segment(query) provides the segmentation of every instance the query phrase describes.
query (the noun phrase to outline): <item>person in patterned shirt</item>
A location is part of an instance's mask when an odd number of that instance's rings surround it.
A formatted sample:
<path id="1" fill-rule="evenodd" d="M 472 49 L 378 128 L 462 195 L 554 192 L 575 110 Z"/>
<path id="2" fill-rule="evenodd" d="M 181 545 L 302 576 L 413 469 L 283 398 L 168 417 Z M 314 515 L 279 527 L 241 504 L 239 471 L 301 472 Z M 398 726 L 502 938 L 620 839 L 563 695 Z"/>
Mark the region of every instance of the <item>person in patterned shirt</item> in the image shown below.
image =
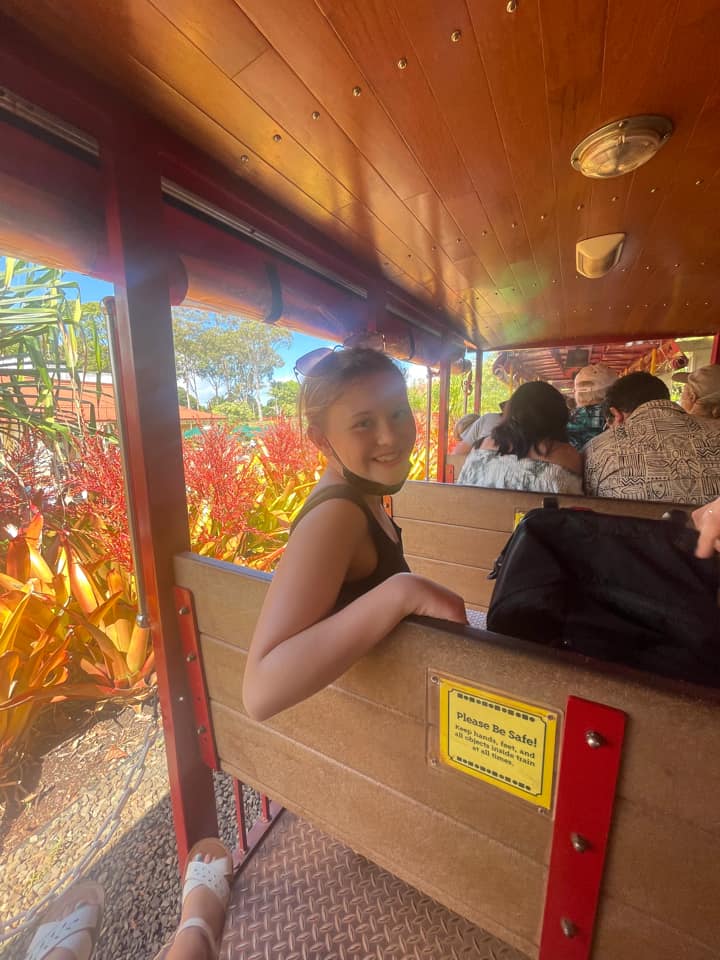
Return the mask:
<path id="1" fill-rule="evenodd" d="M 606 401 L 609 429 L 591 441 L 585 449 L 585 490 L 588 495 L 613 498 L 658 501 L 701 506 L 720 496 L 720 431 L 705 420 L 692 416 L 670 401 L 668 389 L 660 379 L 648 373 L 636 372 L 621 378 L 608 390 Z"/>
<path id="2" fill-rule="evenodd" d="M 577 450 L 582 450 L 588 442 L 603 431 L 606 425 L 604 402 L 608 388 L 617 380 L 617 376 L 607 365 L 596 363 L 580 369 L 576 375 L 574 382 L 574 392 L 576 407 L 570 415 L 567 427 L 568 440 Z"/>

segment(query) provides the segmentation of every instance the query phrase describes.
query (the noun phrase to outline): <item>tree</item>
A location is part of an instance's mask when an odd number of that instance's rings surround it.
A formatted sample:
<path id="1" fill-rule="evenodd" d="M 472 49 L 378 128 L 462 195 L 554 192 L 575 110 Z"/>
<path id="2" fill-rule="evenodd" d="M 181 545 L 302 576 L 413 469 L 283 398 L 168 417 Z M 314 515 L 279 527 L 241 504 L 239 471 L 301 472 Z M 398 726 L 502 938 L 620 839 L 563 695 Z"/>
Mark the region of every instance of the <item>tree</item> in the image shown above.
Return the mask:
<path id="1" fill-rule="evenodd" d="M 296 380 L 287 380 L 285 381 L 273 381 L 268 391 L 268 400 L 265 405 L 265 416 L 276 417 L 282 414 L 289 417 L 297 415 L 300 386 Z"/>
<path id="2" fill-rule="evenodd" d="M 497 353 L 487 353 L 483 360 L 483 375 L 481 397 L 481 413 L 499 412 L 499 404 L 510 396 L 510 388 L 492 373 L 493 364 L 497 356 Z M 449 410 L 451 423 L 465 413 L 465 396 L 463 384 L 466 378 L 460 375 L 452 375 L 450 382 Z M 410 405 L 414 412 L 424 414 L 427 409 L 427 382 L 417 381 L 409 384 L 408 391 Z M 435 413 L 439 410 L 439 377 L 433 377 L 432 408 Z M 468 411 L 472 411 L 474 394 L 470 393 L 468 400 Z"/>
<path id="3" fill-rule="evenodd" d="M 260 395 L 272 378 L 274 371 L 283 364 L 276 347 L 291 345 L 291 334 L 272 326 L 234 316 L 188 308 L 179 308 L 174 313 L 174 333 L 178 376 L 189 391 L 197 396 L 200 379 L 208 382 L 214 390 L 215 400 L 244 401 L 255 406 L 259 420 L 264 416 Z"/>
<path id="4" fill-rule="evenodd" d="M 85 371 L 107 373 L 112 372 L 108 338 L 108 329 L 104 309 L 100 302 L 89 302 L 82 305 L 79 325 L 80 341 L 81 365 Z"/>

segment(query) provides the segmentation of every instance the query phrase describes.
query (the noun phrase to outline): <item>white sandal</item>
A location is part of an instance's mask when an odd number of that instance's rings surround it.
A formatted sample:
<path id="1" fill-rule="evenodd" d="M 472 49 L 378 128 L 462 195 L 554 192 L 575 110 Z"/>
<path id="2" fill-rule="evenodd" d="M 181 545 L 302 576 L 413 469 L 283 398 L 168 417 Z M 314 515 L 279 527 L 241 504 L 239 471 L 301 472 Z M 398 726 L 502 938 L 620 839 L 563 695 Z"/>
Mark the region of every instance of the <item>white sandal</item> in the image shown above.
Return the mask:
<path id="1" fill-rule="evenodd" d="M 90 960 L 100 932 L 105 901 L 103 888 L 97 883 L 88 881 L 74 885 L 52 903 L 47 911 L 45 921 L 37 929 L 28 949 L 26 960 L 44 960 L 52 950 L 60 947 L 73 953 L 77 960 Z M 85 902 L 68 915 L 62 916 L 63 909 L 69 902 Z"/>
<path id="2" fill-rule="evenodd" d="M 223 844 L 215 838 L 209 838 L 196 843 L 188 854 L 184 877 L 182 896 L 182 904 L 195 888 L 202 886 L 211 890 L 226 909 L 230 895 L 230 881 L 233 871 L 231 855 Z M 163 960 L 179 933 L 185 929 L 194 927 L 203 931 L 213 956 L 217 956 L 219 952 L 219 945 L 209 924 L 201 917 L 190 917 L 179 925 L 172 938 L 156 956 L 155 960 Z M 199 854 L 213 856 L 211 862 L 198 861 L 193 858 Z"/>

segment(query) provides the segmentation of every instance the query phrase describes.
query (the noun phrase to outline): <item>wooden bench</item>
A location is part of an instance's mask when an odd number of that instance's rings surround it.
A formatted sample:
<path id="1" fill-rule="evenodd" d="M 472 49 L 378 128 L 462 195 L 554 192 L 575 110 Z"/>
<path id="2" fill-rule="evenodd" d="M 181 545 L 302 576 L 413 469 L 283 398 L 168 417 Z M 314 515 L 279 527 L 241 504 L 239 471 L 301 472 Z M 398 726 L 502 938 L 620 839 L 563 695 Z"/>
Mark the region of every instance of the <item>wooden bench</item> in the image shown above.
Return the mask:
<path id="1" fill-rule="evenodd" d="M 544 495 L 447 484 L 409 482 L 392 499 L 393 517 L 402 529 L 406 557 L 413 572 L 426 576 L 454 590 L 464 597 L 469 607 L 482 610 L 487 609 L 494 585 L 487 576 L 515 526 L 517 516 L 542 505 Z M 673 504 L 581 497 L 559 496 L 560 507 L 578 507 L 602 512 L 659 519 L 669 508 L 692 509 Z"/>
<path id="2" fill-rule="evenodd" d="M 425 621 L 408 621 L 328 689 L 265 723 L 254 722 L 246 714 L 240 696 L 246 653 L 269 578 L 225 563 L 183 553 L 175 561 L 176 582 L 193 593 L 216 745 L 222 769 L 264 792 L 356 850 L 533 958 L 538 956 L 554 815 L 437 761 L 438 715 L 434 677 L 449 676 L 556 712 L 562 741 L 570 695 L 623 710 L 629 718 L 592 954 L 593 960 L 716 960 L 720 943 L 720 911 L 717 907 L 717 866 L 720 856 L 720 709 L 712 694 L 696 687 L 677 687 L 560 652 L 482 632 Z M 432 486 L 428 500 L 443 518 L 443 498 L 478 493 Z M 478 530 L 494 531 L 496 507 L 474 511 Z M 417 501 L 412 487 L 399 501 L 406 516 Z M 585 777 L 567 763 L 566 776 Z M 508 513 L 518 500 L 507 494 Z"/>

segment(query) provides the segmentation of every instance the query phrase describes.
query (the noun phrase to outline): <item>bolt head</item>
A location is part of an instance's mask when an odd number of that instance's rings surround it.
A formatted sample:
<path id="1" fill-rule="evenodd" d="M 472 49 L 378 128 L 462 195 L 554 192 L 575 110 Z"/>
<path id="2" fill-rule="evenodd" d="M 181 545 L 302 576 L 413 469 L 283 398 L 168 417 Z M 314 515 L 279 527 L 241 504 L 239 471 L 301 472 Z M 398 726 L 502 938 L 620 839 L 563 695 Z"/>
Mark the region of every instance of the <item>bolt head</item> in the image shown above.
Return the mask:
<path id="1" fill-rule="evenodd" d="M 316 110 L 312 112 L 311 116 L 313 120 L 318 120 L 320 117 L 320 112 Z"/>
<path id="2" fill-rule="evenodd" d="M 462 37 L 462 31 L 459 29 L 457 29 L 452 32 L 450 36 L 451 42 L 456 43 L 460 41 Z"/>
<path id="3" fill-rule="evenodd" d="M 240 158 L 240 162 L 246 165 L 249 161 L 249 156 L 245 154 L 242 154 Z"/>
<path id="4" fill-rule="evenodd" d="M 197 658 L 196 654 L 193 652 L 186 654 L 186 663 L 190 663 L 194 662 Z"/>
<path id="5" fill-rule="evenodd" d="M 588 746 L 593 749 L 597 749 L 603 746 L 605 742 L 601 734 L 593 730 L 587 730 L 585 736 L 585 740 Z"/>
<path id="6" fill-rule="evenodd" d="M 205 725 L 201 725 L 196 728 L 196 732 L 198 736 L 205 734 L 207 731 Z"/>
<path id="7" fill-rule="evenodd" d="M 576 852 L 581 853 L 585 852 L 589 847 L 590 845 L 587 839 L 583 836 L 577 833 L 573 832 L 570 838 L 573 848 Z"/>
<path id="8" fill-rule="evenodd" d="M 178 614 L 184 616 L 189 614 L 190 612 L 190 608 L 186 606 L 183 606 L 178 609 Z"/>
<path id="9" fill-rule="evenodd" d="M 408 61 L 404 56 L 397 61 L 397 65 L 398 69 L 402 70 L 406 69 L 408 65 Z"/>
<path id="10" fill-rule="evenodd" d="M 273 137 L 273 141 L 277 143 L 281 141 L 282 140 L 282 136 L 278 133 L 276 133 Z"/>
<path id="11" fill-rule="evenodd" d="M 578 928 L 569 918 L 563 917 L 560 921 L 562 931 L 565 937 L 572 938 L 576 936 L 578 932 Z"/>
<path id="12" fill-rule="evenodd" d="M 352 93 L 354 97 L 358 97 L 360 96 L 362 92 L 362 88 L 360 86 L 356 86 L 354 87 L 353 88 Z"/>

